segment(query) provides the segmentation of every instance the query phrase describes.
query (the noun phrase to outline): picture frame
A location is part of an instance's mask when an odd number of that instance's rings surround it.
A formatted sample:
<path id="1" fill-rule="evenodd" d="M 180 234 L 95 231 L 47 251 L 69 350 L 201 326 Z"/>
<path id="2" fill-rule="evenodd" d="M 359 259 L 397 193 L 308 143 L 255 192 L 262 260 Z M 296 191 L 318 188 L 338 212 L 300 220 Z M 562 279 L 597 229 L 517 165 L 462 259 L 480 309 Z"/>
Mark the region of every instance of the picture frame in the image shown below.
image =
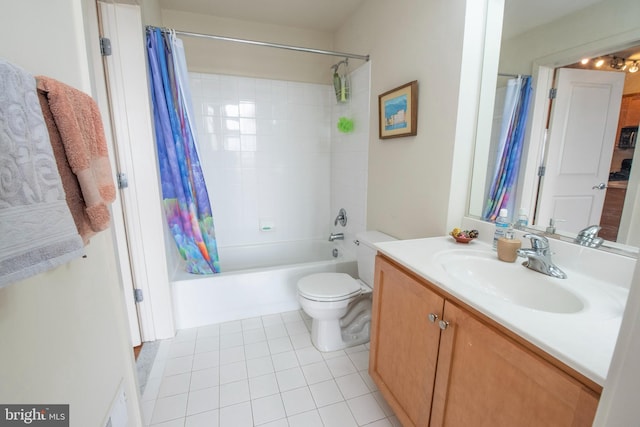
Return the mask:
<path id="1" fill-rule="evenodd" d="M 417 135 L 418 81 L 415 80 L 379 95 L 379 139 L 385 139 Z"/>

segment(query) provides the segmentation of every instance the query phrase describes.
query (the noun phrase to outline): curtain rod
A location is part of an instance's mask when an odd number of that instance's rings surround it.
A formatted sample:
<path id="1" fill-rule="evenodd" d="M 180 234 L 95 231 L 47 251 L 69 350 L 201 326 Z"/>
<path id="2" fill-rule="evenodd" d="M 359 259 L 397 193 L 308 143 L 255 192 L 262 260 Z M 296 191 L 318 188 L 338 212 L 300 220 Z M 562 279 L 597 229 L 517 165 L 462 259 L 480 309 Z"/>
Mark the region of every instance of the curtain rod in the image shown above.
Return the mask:
<path id="1" fill-rule="evenodd" d="M 230 37 L 197 33 L 178 30 L 174 30 L 176 34 L 182 35 L 190 37 L 210 39 L 234 42 L 253 45 L 270 47 L 296 51 L 311 53 L 356 59 L 365 61 L 369 61 L 369 55 L 362 55 L 324 50 L 288 45 L 252 40 L 235 38 Z M 163 31 L 171 31 L 170 29 L 160 28 Z M 147 28 L 158 28 L 160 27 L 147 26 Z"/>

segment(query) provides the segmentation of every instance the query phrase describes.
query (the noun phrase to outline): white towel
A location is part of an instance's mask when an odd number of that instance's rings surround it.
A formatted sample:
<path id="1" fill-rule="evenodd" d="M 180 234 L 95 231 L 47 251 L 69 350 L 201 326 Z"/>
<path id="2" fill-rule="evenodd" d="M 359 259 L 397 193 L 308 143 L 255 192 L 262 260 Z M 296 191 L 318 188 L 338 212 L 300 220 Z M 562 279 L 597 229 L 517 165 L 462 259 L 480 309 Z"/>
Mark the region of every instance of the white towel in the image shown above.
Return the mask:
<path id="1" fill-rule="evenodd" d="M 83 243 L 78 233 L 66 202 L 64 192 L 38 98 L 35 78 L 23 69 L 0 58 L 0 278 L 0 287 L 4 286 L 51 269 L 83 254 Z"/>

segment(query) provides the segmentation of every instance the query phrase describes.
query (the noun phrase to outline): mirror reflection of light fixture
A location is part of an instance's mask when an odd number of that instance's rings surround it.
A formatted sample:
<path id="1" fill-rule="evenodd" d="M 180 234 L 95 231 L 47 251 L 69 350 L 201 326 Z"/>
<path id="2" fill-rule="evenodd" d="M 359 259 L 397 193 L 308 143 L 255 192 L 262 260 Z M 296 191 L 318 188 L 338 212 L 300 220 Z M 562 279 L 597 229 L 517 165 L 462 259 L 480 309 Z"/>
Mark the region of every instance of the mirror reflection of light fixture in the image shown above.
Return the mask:
<path id="1" fill-rule="evenodd" d="M 634 73 L 638 71 L 639 69 L 639 63 L 640 61 L 636 60 L 636 62 L 635 60 L 631 66 L 630 66 L 628 70 L 630 73 Z"/>
<path id="2" fill-rule="evenodd" d="M 604 64 L 605 60 L 602 58 L 598 58 L 595 63 L 595 67 L 599 68 Z"/>
<path id="3" fill-rule="evenodd" d="M 590 59 L 588 58 L 584 58 L 580 61 L 582 65 L 585 65 L 589 63 Z"/>
<path id="4" fill-rule="evenodd" d="M 626 69 L 626 62 L 624 58 L 613 56 L 609 63 L 610 68 L 618 70 L 622 70 Z"/>

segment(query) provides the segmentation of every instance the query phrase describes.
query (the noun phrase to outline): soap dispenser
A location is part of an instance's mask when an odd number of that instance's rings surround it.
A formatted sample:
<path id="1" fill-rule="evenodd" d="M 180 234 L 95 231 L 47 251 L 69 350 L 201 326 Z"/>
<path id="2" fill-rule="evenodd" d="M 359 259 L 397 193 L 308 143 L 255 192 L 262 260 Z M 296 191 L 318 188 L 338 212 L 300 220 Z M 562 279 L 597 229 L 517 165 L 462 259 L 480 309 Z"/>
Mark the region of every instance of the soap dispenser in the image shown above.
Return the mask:
<path id="1" fill-rule="evenodd" d="M 499 260 L 506 262 L 515 262 L 518 256 L 517 253 L 521 246 L 521 241 L 514 238 L 514 231 L 510 229 L 506 231 L 506 232 L 504 237 L 498 239 L 497 246 L 497 255 Z"/>

